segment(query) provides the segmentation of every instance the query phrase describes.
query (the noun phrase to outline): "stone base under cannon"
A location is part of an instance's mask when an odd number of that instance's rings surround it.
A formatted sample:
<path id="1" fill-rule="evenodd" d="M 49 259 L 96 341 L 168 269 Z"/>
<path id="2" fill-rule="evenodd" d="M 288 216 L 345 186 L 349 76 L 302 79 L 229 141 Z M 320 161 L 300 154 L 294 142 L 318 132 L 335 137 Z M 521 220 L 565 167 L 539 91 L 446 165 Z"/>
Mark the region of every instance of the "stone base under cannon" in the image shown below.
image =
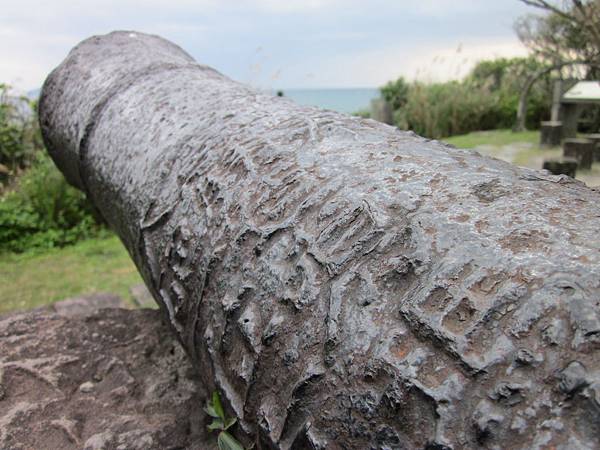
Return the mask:
<path id="1" fill-rule="evenodd" d="M 160 450 L 175 448 L 194 450 L 216 450 L 216 437 L 208 433 L 206 426 L 209 422 L 203 409 L 207 401 L 207 393 L 181 347 L 157 310 L 131 310 L 109 307 L 120 302 L 114 296 L 94 295 L 60 302 L 37 310 L 0 316 L 0 449 L 21 450 L 97 450 L 101 449 Z"/>

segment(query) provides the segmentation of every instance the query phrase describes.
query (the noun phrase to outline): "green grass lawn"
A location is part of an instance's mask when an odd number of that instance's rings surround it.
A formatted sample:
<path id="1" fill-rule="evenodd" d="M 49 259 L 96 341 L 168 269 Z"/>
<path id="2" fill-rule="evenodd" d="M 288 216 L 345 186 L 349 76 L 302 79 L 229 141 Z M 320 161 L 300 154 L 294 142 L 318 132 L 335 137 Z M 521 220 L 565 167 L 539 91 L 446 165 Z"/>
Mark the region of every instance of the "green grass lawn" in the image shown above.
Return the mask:
<path id="1" fill-rule="evenodd" d="M 440 139 L 445 142 L 449 143 L 459 148 L 468 149 L 482 145 L 501 146 L 517 143 L 529 143 L 538 146 L 540 137 L 538 131 L 513 132 L 510 130 L 491 130 L 489 131 L 482 131 L 472 132 L 465 135 L 454 136 Z"/>
<path id="2" fill-rule="evenodd" d="M 59 249 L 53 249 L 43 253 L 7 254 L 0 254 L 0 314 L 17 309 L 27 309 L 47 304 L 70 297 L 93 292 L 109 292 L 116 293 L 131 304 L 129 289 L 131 286 L 142 282 L 138 272 L 125 249 L 115 235 L 108 237 L 83 241 L 75 245 Z"/>

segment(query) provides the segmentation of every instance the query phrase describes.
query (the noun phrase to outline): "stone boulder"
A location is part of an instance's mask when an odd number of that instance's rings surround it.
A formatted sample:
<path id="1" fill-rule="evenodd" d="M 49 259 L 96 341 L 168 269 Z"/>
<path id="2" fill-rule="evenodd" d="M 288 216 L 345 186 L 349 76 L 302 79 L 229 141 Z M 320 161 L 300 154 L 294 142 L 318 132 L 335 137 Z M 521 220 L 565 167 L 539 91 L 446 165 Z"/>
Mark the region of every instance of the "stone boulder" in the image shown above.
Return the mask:
<path id="1" fill-rule="evenodd" d="M 37 449 L 135 450 L 164 449 L 213 449 L 217 440 L 206 431 L 207 419 L 202 409 L 206 403 L 206 393 L 203 385 L 199 383 L 187 357 L 157 310 L 130 310 L 101 307 L 117 303 L 114 296 L 94 295 L 86 306 L 86 298 L 72 299 L 33 311 L 0 316 L 0 449 L 22 450 Z"/>

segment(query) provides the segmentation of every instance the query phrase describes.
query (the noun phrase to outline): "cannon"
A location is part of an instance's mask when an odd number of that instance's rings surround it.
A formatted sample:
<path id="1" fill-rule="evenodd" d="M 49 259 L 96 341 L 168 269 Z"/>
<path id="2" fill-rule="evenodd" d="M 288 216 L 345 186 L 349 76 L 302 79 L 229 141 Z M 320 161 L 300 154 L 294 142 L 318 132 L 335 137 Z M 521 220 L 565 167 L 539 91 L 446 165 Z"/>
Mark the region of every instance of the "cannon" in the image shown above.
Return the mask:
<path id="1" fill-rule="evenodd" d="M 229 413 L 239 419 L 233 433 L 245 444 L 274 449 L 519 448 L 592 448 L 600 443 L 600 241 L 599 236 L 600 194 L 571 178 L 518 167 L 372 121 L 306 106 L 242 85 L 199 63 L 177 46 L 156 36 L 123 31 L 87 39 L 75 47 L 45 81 L 40 102 L 40 122 L 47 149 L 70 183 L 85 191 L 101 215 L 120 237 L 173 330 L 207 385 L 218 389 Z"/>

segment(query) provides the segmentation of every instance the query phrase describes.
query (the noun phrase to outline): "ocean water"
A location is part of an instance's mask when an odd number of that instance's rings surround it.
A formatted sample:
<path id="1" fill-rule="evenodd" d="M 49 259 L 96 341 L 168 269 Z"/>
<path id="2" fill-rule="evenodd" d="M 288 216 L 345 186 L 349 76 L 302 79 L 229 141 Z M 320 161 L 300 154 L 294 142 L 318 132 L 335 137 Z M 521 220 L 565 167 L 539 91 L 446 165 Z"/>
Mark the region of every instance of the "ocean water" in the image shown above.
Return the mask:
<path id="1" fill-rule="evenodd" d="M 287 97 L 302 105 L 315 106 L 323 109 L 327 109 L 350 114 L 362 110 L 370 110 L 370 104 L 372 99 L 380 97 L 379 89 L 375 88 L 324 88 L 322 89 L 281 89 Z M 30 99 L 37 99 L 42 88 L 38 88 L 27 93 Z M 276 94 L 275 89 L 271 93 Z"/>
<path id="2" fill-rule="evenodd" d="M 344 113 L 353 113 L 360 110 L 369 109 L 371 100 L 380 96 L 378 88 L 339 88 L 337 89 L 282 89 L 284 96 L 289 98 L 302 105 L 316 106 L 323 109 L 328 109 Z"/>
<path id="3" fill-rule="evenodd" d="M 327 109 L 349 114 L 357 112 L 361 110 L 370 110 L 370 106 L 371 100 L 380 97 L 380 93 L 378 88 L 323 88 L 321 89 L 282 89 L 284 96 L 289 98 L 302 105 L 315 106 L 323 109 Z M 38 99 L 41 88 L 27 92 L 28 97 L 32 99 Z M 275 95 L 276 89 L 270 92 Z"/>

